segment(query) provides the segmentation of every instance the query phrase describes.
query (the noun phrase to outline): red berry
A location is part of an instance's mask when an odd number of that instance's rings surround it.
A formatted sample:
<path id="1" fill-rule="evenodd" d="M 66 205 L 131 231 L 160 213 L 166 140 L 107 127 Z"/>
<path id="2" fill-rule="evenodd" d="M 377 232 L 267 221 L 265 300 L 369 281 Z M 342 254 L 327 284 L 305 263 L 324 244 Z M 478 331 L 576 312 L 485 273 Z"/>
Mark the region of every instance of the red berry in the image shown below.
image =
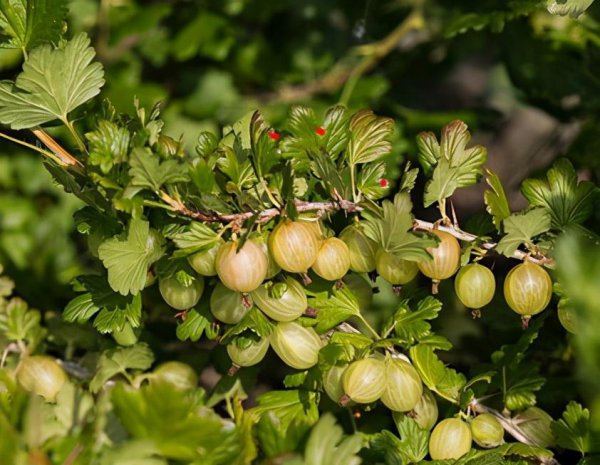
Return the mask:
<path id="1" fill-rule="evenodd" d="M 388 187 L 389 182 L 388 181 L 386 178 L 382 178 L 379 182 L 379 183 L 382 188 L 384 188 Z"/>
<path id="2" fill-rule="evenodd" d="M 322 127 L 317 127 L 315 133 L 320 136 L 324 136 L 326 133 L 326 129 Z"/>
<path id="3" fill-rule="evenodd" d="M 273 130 L 268 133 L 269 138 L 275 141 L 279 140 L 281 137 L 281 135 L 277 132 Z"/>

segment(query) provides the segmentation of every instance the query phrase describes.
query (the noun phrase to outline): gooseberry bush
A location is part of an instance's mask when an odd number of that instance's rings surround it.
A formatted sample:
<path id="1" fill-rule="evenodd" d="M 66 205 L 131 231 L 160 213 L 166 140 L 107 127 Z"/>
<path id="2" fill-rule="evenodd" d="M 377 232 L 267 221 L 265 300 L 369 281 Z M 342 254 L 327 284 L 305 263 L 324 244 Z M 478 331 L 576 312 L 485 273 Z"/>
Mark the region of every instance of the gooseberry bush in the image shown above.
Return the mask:
<path id="1" fill-rule="evenodd" d="M 560 158 L 543 177 L 523 181 L 522 191 L 529 204 L 521 211 L 511 211 L 500 179 L 486 168 L 486 148 L 473 144 L 465 122 L 449 121 L 439 135 L 423 131 L 416 140 L 418 165 L 402 164 L 399 176 L 388 179 L 394 121 L 365 109 L 353 111 L 339 104 L 321 114 L 306 106 L 293 106 L 284 124 L 273 128 L 257 110 L 222 130 L 222 134 L 202 133 L 193 152 L 164 132 L 159 107 L 146 109 L 136 102 L 135 114 L 120 114 L 100 94 L 105 76 L 86 35 L 64 36 L 61 28 L 36 28 L 39 15 L 56 15 L 49 1 L 46 9 L 14 9 L 6 30 L 11 45 L 24 51 L 23 69 L 13 80 L 0 82 L 0 123 L 15 131 L 28 130 L 40 143 L 30 144 L 24 131 L 2 136 L 38 152 L 58 185 L 86 204 L 73 216 L 78 232 L 85 236 L 95 265 L 72 283 L 76 295 L 60 313 L 42 314 L 14 295 L 9 277 L 0 278 L 0 456 L 6 464 L 235 464 L 340 465 L 433 463 L 490 464 L 559 463 L 562 455 L 585 463 L 596 450 L 590 438 L 590 412 L 574 398 L 556 419 L 536 405 L 545 383 L 528 350 L 550 315 L 558 314 L 566 335 L 579 329 L 568 290 L 574 287 L 560 271 L 561 254 L 554 253 L 566 230 L 597 240 L 587 226 L 599 193 L 595 184 L 579 180 L 571 162 Z M 446 310 L 436 294 L 453 279 L 456 299 L 477 320 L 495 298 L 523 335 L 496 349 L 486 365 L 463 370 L 452 366 L 452 343 L 431 325 Z M 488 184 L 482 200 L 489 214 L 461 227 L 452 208 L 454 192 L 483 181 Z M 216 354 L 217 363 L 169 359 L 168 340 Z M 379 290 L 394 298 L 395 312 L 380 319 L 374 310 Z M 414 203 L 437 207 L 438 220 L 425 221 L 413 216 Z M 275 386 L 256 386 L 258 373 L 271 370 L 282 375 Z M 208 389 L 199 386 L 199 377 L 212 370 L 219 380 Z M 491 271 L 497 260 L 510 264 L 505 277 Z M 387 418 L 387 423 L 369 423 L 369 417 Z M 414 189 L 420 179 L 425 190 Z"/>

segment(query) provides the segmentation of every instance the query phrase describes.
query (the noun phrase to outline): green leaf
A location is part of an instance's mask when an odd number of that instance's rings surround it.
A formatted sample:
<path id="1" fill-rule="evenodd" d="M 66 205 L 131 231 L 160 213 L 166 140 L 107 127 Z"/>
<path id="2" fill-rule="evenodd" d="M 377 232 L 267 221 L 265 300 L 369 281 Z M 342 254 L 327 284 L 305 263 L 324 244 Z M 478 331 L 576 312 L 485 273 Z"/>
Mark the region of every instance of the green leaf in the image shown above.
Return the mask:
<path id="1" fill-rule="evenodd" d="M 157 457 L 159 450 L 151 441 L 145 440 L 130 440 L 121 444 L 117 447 L 104 449 L 100 461 L 100 465 L 168 465 L 167 460 Z"/>
<path id="2" fill-rule="evenodd" d="M 420 428 L 415 421 L 407 416 L 403 416 L 401 420 L 397 422 L 400 438 L 397 437 L 389 431 L 384 430 L 380 433 L 375 434 L 370 440 L 370 447 L 376 452 L 383 455 L 385 465 L 400 465 L 414 463 L 419 463 L 424 459 L 428 452 L 428 441 L 429 435 L 427 431 Z"/>
<path id="3" fill-rule="evenodd" d="M 591 6 L 594 0 L 546 0 L 546 8 L 551 14 L 563 16 L 569 16 L 573 18 L 577 18 Z"/>
<path id="4" fill-rule="evenodd" d="M 144 343 L 139 343 L 135 345 L 127 347 L 119 347 L 105 351 L 100 357 L 97 364 L 96 372 L 90 383 L 90 390 L 94 393 L 99 392 L 107 381 L 119 374 L 128 377 L 128 370 L 147 370 L 152 364 L 154 360 L 154 355 L 148 346 Z"/>
<path id="5" fill-rule="evenodd" d="M 113 289 L 123 295 L 136 294 L 144 288 L 146 282 L 149 266 L 160 258 L 164 251 L 162 247 L 150 232 L 149 223 L 143 220 L 131 219 L 129 226 L 128 234 L 126 240 L 115 237 L 102 243 L 98 250 L 100 258 L 108 271 L 108 282 Z"/>
<path id="6" fill-rule="evenodd" d="M 313 299 L 309 299 L 309 306 L 317 310 L 315 330 L 321 334 L 335 327 L 352 316 L 356 316 L 360 315 L 359 303 L 356 297 L 348 287 L 344 287 L 340 289 L 334 289 L 333 295 L 326 295 Z"/>
<path id="7" fill-rule="evenodd" d="M 90 45 L 90 39 L 84 34 L 79 34 L 70 41 L 61 43 L 56 49 L 46 44 L 33 50 L 14 83 L 6 81 L 0 83 L 0 122 L 9 126 L 13 129 L 26 129 L 58 119 L 67 125 L 69 113 L 98 94 L 104 82 L 102 65 L 98 63 L 91 63 L 96 53 Z"/>
<path id="8" fill-rule="evenodd" d="M 197 341 L 206 333 L 208 339 L 215 340 L 219 333 L 219 327 L 211 313 L 206 308 L 196 308 L 187 312 L 184 321 L 177 326 L 176 333 L 179 340 L 191 340 L 193 343 Z"/>
<path id="9" fill-rule="evenodd" d="M 385 176 L 385 163 L 375 163 L 373 164 L 368 164 L 358 173 L 357 180 L 357 188 L 368 200 L 376 200 L 385 196 L 389 190 L 387 187 L 382 187 L 380 183 Z"/>
<path id="10" fill-rule="evenodd" d="M 259 178 L 264 178 L 279 161 L 279 156 L 274 143 L 268 136 L 269 129 L 264 121 L 259 111 L 253 113 L 250 124 L 251 157 L 254 165 L 254 170 Z"/>
<path id="11" fill-rule="evenodd" d="M 439 144 L 435 135 L 429 132 L 419 134 L 417 141 L 419 161 L 427 174 L 433 172 L 432 178 L 426 186 L 424 201 L 426 207 L 437 201 L 441 201 L 451 196 L 457 188 L 466 187 L 476 184 L 481 176 L 481 171 L 487 157 L 486 149 L 478 145 L 467 149 L 471 137 L 467 126 L 464 122 L 456 120 L 451 122 L 442 129 L 441 139 Z"/>
<path id="12" fill-rule="evenodd" d="M 412 204 L 409 194 L 403 191 L 395 196 L 393 203 L 387 200 L 383 201 L 381 209 L 375 212 L 363 211 L 362 215 L 365 217 L 364 228 L 365 234 L 376 242 L 386 251 L 406 260 L 417 261 L 431 259 L 425 248 L 437 245 L 437 240 L 430 236 L 412 233 L 413 219 L 411 214 Z"/>
<path id="13" fill-rule="evenodd" d="M 183 393 L 170 383 L 164 383 L 154 381 L 135 390 L 120 383 L 114 389 L 111 396 L 116 414 L 129 436 L 136 439 L 144 439 L 150 441 L 155 449 L 170 462 L 191 463 L 206 465 L 229 465 L 233 463 L 240 452 L 240 438 L 238 429 L 232 422 L 223 419 L 210 409 L 202 407 L 198 396 L 193 393 Z"/>
<path id="14" fill-rule="evenodd" d="M 410 357 L 422 380 L 427 387 L 445 399 L 453 403 L 458 403 L 460 399 L 460 393 L 466 382 L 466 377 L 452 369 L 446 367 L 435 354 L 433 348 L 427 345 L 419 344 L 410 348 Z"/>
<path id="15" fill-rule="evenodd" d="M 551 221 L 549 213 L 544 208 L 538 208 L 522 213 L 514 213 L 503 221 L 504 229 L 506 235 L 500 240 L 495 249 L 500 253 L 510 257 L 523 243 L 530 249 L 532 245 L 532 238 L 549 230 Z"/>
<path id="16" fill-rule="evenodd" d="M 249 411 L 259 418 L 257 433 L 262 447 L 266 454 L 270 457 L 295 450 L 313 425 L 317 422 L 319 414 L 317 404 L 318 397 L 315 392 L 295 390 L 271 391 L 259 396 L 257 400 L 258 405 Z"/>
<path id="17" fill-rule="evenodd" d="M 308 439 L 304 453 L 304 465 L 317 465 L 332 464 L 336 463 L 346 465 L 359 465 L 363 461 L 357 454 L 362 447 L 363 440 L 360 435 L 356 434 L 344 438 L 343 429 L 336 422 L 336 418 L 330 413 L 325 413 L 313 428 Z"/>
<path id="18" fill-rule="evenodd" d="M 63 315 L 63 319 L 68 322 L 84 323 L 98 313 L 93 325 L 102 333 L 109 333 L 122 330 L 127 322 L 134 328 L 139 327 L 141 323 L 142 306 L 141 294 L 124 296 L 114 292 L 104 276 L 89 275 L 78 278 L 78 282 L 86 292 L 72 299 L 65 308 Z"/>
<path id="19" fill-rule="evenodd" d="M 499 232 L 500 231 L 504 220 L 510 216 L 511 212 L 505 192 L 501 182 L 497 175 L 486 169 L 486 181 L 490 188 L 485 191 L 484 196 L 484 200 L 488 213 L 492 216 L 493 222 Z"/>
<path id="20" fill-rule="evenodd" d="M 30 309 L 26 302 L 19 298 L 14 297 L 10 300 L 5 308 L 0 307 L 0 334 L 2 334 L 10 341 L 27 341 L 30 350 L 36 347 L 38 343 L 42 341 L 47 331 L 41 325 L 41 315 L 38 310 Z"/>
<path id="21" fill-rule="evenodd" d="M 233 326 L 224 334 L 223 339 L 225 339 L 242 333 L 246 331 L 250 331 L 261 337 L 266 337 L 270 335 L 274 328 L 274 324 L 256 307 L 252 307 L 240 322 Z"/>
<path id="22" fill-rule="evenodd" d="M 438 300 L 429 296 L 419 302 L 415 310 L 411 310 L 408 301 L 403 301 L 398 309 L 393 316 L 394 331 L 397 337 L 411 344 L 421 340 L 425 336 L 431 334 L 431 325 L 426 321 L 437 318 L 439 313 L 442 308 L 442 303 Z"/>
<path id="23" fill-rule="evenodd" d="M 391 118 L 379 117 L 369 110 L 361 110 L 353 115 L 349 125 L 350 131 L 350 140 L 347 148 L 346 155 L 349 165 L 353 165 L 371 162 L 378 160 L 391 152 L 392 146 L 389 140 L 394 127 L 394 122 Z"/>
<path id="24" fill-rule="evenodd" d="M 220 239 L 216 232 L 207 225 L 199 222 L 192 222 L 182 230 L 178 232 L 171 237 L 176 246 L 180 249 L 174 253 L 173 257 L 178 257 L 187 256 L 199 252 L 207 251 L 216 245 Z"/>
<path id="25" fill-rule="evenodd" d="M 583 454 L 590 451 L 590 412 L 575 401 L 571 401 L 567 406 L 561 418 L 557 421 L 552 422 L 551 426 L 552 432 L 557 441 L 557 445 L 563 448 L 577 451 Z"/>
<path id="26" fill-rule="evenodd" d="M 102 172 L 106 174 L 111 170 L 114 165 L 126 162 L 130 138 L 130 133 L 126 128 L 118 126 L 116 123 L 106 120 L 99 120 L 97 128 L 93 131 L 85 134 L 86 139 L 89 141 L 89 163 L 95 166 L 99 166 Z"/>
<path id="27" fill-rule="evenodd" d="M 157 193 L 164 184 L 180 182 L 185 182 L 189 180 L 186 166 L 180 163 L 176 159 L 171 159 L 161 162 L 159 156 L 153 153 L 147 148 L 138 148 L 133 149 L 130 158 L 130 167 L 129 174 L 132 178 L 131 185 L 135 187 L 147 188 Z"/>
<path id="28" fill-rule="evenodd" d="M 326 131 L 321 142 L 330 158 L 336 159 L 341 152 L 346 149 L 350 138 L 349 129 L 350 120 L 347 109 L 341 105 L 336 105 L 327 110 L 324 120 L 323 127 Z"/>
<path id="29" fill-rule="evenodd" d="M 529 179 L 524 181 L 522 185 L 522 192 L 529 202 L 531 207 L 541 207 L 549 213 L 552 221 L 552 228 L 562 230 L 571 225 L 581 225 L 593 214 L 595 201 L 598 197 L 599 190 L 591 181 L 577 182 L 577 173 L 568 159 L 559 159 L 546 174 L 546 180 L 538 179 Z"/>
<path id="30" fill-rule="evenodd" d="M 0 0 L 0 27 L 3 35 L 9 38 L 8 42 L 4 42 L 0 46 L 7 48 L 14 48 L 30 50 L 40 45 L 58 42 L 62 34 L 64 18 L 67 12 L 67 0 Z"/>

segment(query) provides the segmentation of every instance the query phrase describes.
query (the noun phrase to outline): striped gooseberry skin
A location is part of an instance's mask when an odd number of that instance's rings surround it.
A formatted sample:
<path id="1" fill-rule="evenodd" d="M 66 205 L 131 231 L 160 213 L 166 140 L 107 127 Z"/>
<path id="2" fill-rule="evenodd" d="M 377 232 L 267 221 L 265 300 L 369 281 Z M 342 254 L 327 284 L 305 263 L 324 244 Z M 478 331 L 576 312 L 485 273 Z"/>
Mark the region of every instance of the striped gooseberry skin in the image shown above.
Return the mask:
<path id="1" fill-rule="evenodd" d="M 433 460 L 444 460 L 457 459 L 468 453 L 471 449 L 472 443 L 472 437 L 471 430 L 468 424 L 459 419 L 454 418 L 450 418 L 442 421 L 436 425 L 431 434 L 429 442 L 429 451 L 430 455 Z"/>
<path id="2" fill-rule="evenodd" d="M 350 270 L 357 273 L 366 273 L 374 271 L 376 267 L 376 255 L 378 246 L 375 242 L 364 234 L 358 226 L 354 225 L 350 225 L 341 232 L 339 238 L 345 242 L 349 250 L 350 266 Z"/>
<path id="3" fill-rule="evenodd" d="M 470 424 L 474 442 L 481 447 L 486 448 L 490 448 L 497 447 L 503 443 L 504 433 L 504 429 L 500 422 L 492 415 L 488 413 L 483 413 L 473 419 Z"/>
<path id="4" fill-rule="evenodd" d="M 526 317 L 534 315 L 539 313 L 545 309 L 549 303 L 552 295 L 552 281 L 548 273 L 540 266 L 535 263 L 525 262 L 514 267 L 508 274 L 505 280 L 504 287 L 504 295 L 507 303 L 515 312 Z"/>
<path id="5" fill-rule="evenodd" d="M 209 277 L 217 275 L 215 264 L 216 256 L 220 247 L 224 242 L 220 238 L 219 242 L 209 249 L 189 256 L 187 259 L 191 267 L 200 275 Z"/>
<path id="6" fill-rule="evenodd" d="M 380 248 L 376 255 L 376 269 L 379 275 L 388 282 L 393 285 L 403 285 L 408 283 L 414 279 L 418 273 L 417 263 L 397 257 L 390 253 Z"/>
<path id="7" fill-rule="evenodd" d="M 439 412 L 436 400 L 434 396 L 428 388 L 423 387 L 423 395 L 417 404 L 413 407 L 411 416 L 420 428 L 429 431 L 434 427 L 438 419 Z M 394 421 L 398 424 L 405 414 L 400 412 L 393 412 Z"/>
<path id="8" fill-rule="evenodd" d="M 227 352 L 234 365 L 241 367 L 246 367 L 253 366 L 263 360 L 269 348 L 269 339 L 265 337 L 253 342 L 252 342 L 246 347 L 242 348 L 232 342 L 227 345 Z"/>
<path id="9" fill-rule="evenodd" d="M 371 357 L 352 362 L 345 371 L 342 379 L 344 394 L 349 397 L 352 401 L 359 403 L 370 403 L 379 399 L 384 393 L 386 386 L 386 369 L 384 361 Z"/>
<path id="10" fill-rule="evenodd" d="M 53 402 L 67 380 L 67 376 L 63 368 L 57 363 L 55 359 L 45 355 L 24 356 L 18 367 L 16 374 L 16 378 L 20 385 L 26 390 L 42 397 L 48 401 Z"/>
<path id="11" fill-rule="evenodd" d="M 220 280 L 226 287 L 236 292 L 247 293 L 253 291 L 262 283 L 266 276 L 268 268 L 268 260 L 266 255 L 262 248 L 251 240 L 247 240 L 241 248 L 237 250 L 238 246 L 237 242 L 233 241 L 225 243 L 220 247 L 216 257 L 215 267 Z"/>
<path id="12" fill-rule="evenodd" d="M 479 264 L 469 264 L 461 268 L 455 279 L 455 290 L 456 294 L 465 307 L 473 309 L 479 309 L 490 303 L 494 295 L 496 287 L 495 279 L 493 273 L 486 267 Z"/>
<path id="13" fill-rule="evenodd" d="M 348 365 L 344 365 L 340 366 L 336 365 L 330 368 L 324 373 L 323 378 L 323 387 L 326 393 L 332 401 L 337 402 L 341 399 L 344 394 L 342 379 Z"/>
<path id="14" fill-rule="evenodd" d="M 245 304 L 243 295 L 239 292 L 233 291 L 219 282 L 215 287 L 210 297 L 209 307 L 211 312 L 216 319 L 227 324 L 237 324 L 247 314 L 249 307 Z"/>
<path id="15" fill-rule="evenodd" d="M 274 260 L 285 271 L 296 273 L 306 273 L 308 269 L 312 266 L 317 256 L 319 248 L 319 242 L 316 237 L 314 231 L 309 228 L 305 223 L 297 221 L 285 220 L 274 228 L 269 237 L 269 249 Z"/>
<path id="16" fill-rule="evenodd" d="M 331 281 L 335 281 L 344 277 L 350 268 L 350 259 L 348 247 L 343 241 L 335 237 L 331 237 L 322 242 L 315 260 L 312 266 L 313 271 L 322 278 Z"/>
<path id="17" fill-rule="evenodd" d="M 188 287 L 181 283 L 179 281 L 176 277 L 159 278 L 159 290 L 165 302 L 171 307 L 177 310 L 187 310 L 195 306 L 199 301 L 204 289 L 204 279 L 198 276 Z"/>
<path id="18" fill-rule="evenodd" d="M 283 322 L 295 320 L 305 312 L 308 304 L 306 294 L 303 286 L 298 281 L 288 276 L 285 280 L 286 289 L 279 298 L 271 295 L 269 289 L 270 283 L 266 283 L 260 286 L 251 293 L 251 296 L 255 305 L 268 316 L 274 320 Z"/>
<path id="19" fill-rule="evenodd" d="M 322 346 L 321 341 L 317 333 L 312 328 L 303 326 L 294 322 L 279 322 L 268 339 L 274 350 L 284 363 L 293 368 L 303 370 L 310 368 L 318 363 L 318 354 Z"/>
<path id="20" fill-rule="evenodd" d="M 421 379 L 413 366 L 404 360 L 392 357 L 388 357 L 385 361 L 386 375 L 386 384 L 384 392 L 381 397 L 383 404 L 391 410 L 398 412 L 406 412 L 412 410 L 420 401 L 423 394 L 423 387 Z"/>
<path id="21" fill-rule="evenodd" d="M 437 247 L 430 247 L 426 249 L 432 257 L 432 260 L 419 262 L 418 267 L 424 275 L 434 280 L 441 280 L 446 279 L 455 274 L 459 267 L 461 251 L 460 245 L 456 238 L 447 232 L 439 230 L 432 230 L 430 233 L 437 236 L 440 240 Z"/>
<path id="22" fill-rule="evenodd" d="M 169 361 L 163 363 L 154 369 L 150 377 L 150 381 L 158 381 L 170 383 L 178 389 L 185 390 L 190 390 L 196 387 L 198 383 L 198 377 L 196 373 L 189 365 L 175 361 Z"/>

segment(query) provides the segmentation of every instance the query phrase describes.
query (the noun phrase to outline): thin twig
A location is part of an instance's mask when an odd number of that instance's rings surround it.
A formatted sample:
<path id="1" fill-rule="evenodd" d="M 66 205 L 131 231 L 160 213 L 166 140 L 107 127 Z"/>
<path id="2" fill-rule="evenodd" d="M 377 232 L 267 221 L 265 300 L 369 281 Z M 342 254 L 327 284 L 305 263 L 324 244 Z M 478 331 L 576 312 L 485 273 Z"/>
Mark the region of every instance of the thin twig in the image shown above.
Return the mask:
<path id="1" fill-rule="evenodd" d="M 355 82 L 363 75 L 371 70 L 385 57 L 393 51 L 401 40 L 410 32 L 423 28 L 424 22 L 421 11 L 417 8 L 412 12 L 392 31 L 384 38 L 376 42 L 358 47 L 352 50 L 349 55 L 343 58 L 334 65 L 330 71 L 315 80 L 300 85 L 283 87 L 276 92 L 266 96 L 265 100 L 270 101 L 274 100 L 286 103 L 305 99 L 317 94 L 331 93 L 336 91 L 348 82 Z M 362 56 L 358 61 L 355 59 Z M 346 94 L 343 99 L 347 98 Z"/>

